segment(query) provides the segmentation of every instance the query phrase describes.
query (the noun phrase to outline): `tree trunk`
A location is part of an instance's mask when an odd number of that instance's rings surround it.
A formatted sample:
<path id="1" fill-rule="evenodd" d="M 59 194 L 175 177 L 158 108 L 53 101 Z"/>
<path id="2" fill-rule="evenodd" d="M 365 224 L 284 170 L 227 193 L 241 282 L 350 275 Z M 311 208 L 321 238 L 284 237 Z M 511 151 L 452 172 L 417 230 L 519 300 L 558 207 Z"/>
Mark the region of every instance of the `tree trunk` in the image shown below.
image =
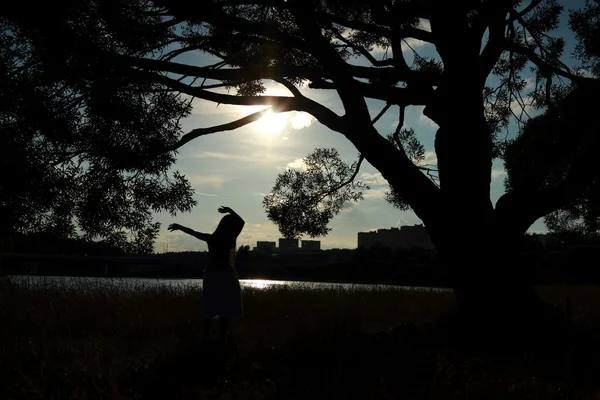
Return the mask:
<path id="1" fill-rule="evenodd" d="M 497 234 L 488 231 L 487 235 L 473 228 L 468 236 L 457 234 L 446 236 L 440 244 L 440 255 L 449 273 L 455 293 L 460 315 L 473 322 L 491 325 L 502 325 L 508 322 L 515 323 L 532 322 L 544 316 L 549 307 L 540 298 L 533 287 L 535 266 L 520 254 L 519 237 L 514 237 L 509 241 Z"/>

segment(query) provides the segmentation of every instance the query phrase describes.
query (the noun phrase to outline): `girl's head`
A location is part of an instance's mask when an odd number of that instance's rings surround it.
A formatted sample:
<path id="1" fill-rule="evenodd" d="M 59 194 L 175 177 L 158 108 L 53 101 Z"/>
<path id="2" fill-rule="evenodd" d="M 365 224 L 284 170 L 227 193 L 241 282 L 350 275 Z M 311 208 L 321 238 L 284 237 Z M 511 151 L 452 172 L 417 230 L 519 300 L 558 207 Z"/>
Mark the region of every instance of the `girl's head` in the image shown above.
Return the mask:
<path id="1" fill-rule="evenodd" d="M 225 215 L 220 221 L 218 225 L 213 234 L 214 237 L 225 238 L 231 239 L 235 240 L 240 233 L 243 227 L 238 223 L 237 219 L 230 215 Z"/>

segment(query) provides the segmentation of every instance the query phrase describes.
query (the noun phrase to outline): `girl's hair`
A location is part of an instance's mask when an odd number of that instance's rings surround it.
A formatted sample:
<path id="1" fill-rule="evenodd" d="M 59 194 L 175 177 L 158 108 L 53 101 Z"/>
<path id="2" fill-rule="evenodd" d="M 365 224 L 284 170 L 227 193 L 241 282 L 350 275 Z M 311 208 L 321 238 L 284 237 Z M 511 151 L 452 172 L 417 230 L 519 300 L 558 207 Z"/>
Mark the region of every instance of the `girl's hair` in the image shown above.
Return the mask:
<path id="1" fill-rule="evenodd" d="M 234 241 L 240 233 L 241 231 L 240 225 L 235 217 L 231 215 L 225 215 L 220 221 L 217 227 L 213 233 L 213 237 L 225 239 L 230 239 Z"/>

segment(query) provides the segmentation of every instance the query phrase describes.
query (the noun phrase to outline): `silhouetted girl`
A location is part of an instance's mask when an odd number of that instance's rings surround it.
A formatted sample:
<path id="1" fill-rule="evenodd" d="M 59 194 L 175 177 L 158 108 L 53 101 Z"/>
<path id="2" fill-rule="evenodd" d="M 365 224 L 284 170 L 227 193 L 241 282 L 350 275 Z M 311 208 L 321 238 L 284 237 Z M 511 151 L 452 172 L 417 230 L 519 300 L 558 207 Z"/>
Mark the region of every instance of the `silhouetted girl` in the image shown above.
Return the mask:
<path id="1" fill-rule="evenodd" d="M 229 328 L 230 320 L 236 317 L 241 317 L 243 311 L 241 297 L 241 290 L 237 273 L 234 268 L 236 244 L 236 239 L 241 232 L 245 222 L 238 214 L 228 207 L 221 207 L 217 210 L 221 213 L 228 213 L 221 220 L 215 231 L 211 234 L 198 232 L 178 224 L 172 224 L 167 228 L 171 231 L 179 230 L 206 242 L 209 250 L 209 263 L 204 271 L 203 286 L 204 308 L 204 318 L 203 335 L 205 339 L 209 339 L 210 328 L 214 319 L 218 314 L 220 321 L 220 340 L 224 342 Z"/>

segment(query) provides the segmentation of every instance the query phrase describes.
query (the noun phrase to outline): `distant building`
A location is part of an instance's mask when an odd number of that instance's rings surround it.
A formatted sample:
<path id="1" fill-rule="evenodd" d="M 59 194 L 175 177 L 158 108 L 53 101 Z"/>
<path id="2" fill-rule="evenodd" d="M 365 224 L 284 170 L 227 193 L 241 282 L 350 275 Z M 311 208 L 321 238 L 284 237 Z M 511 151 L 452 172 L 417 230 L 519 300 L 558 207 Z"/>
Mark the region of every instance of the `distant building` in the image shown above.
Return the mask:
<path id="1" fill-rule="evenodd" d="M 367 249 L 376 246 L 385 246 L 392 249 L 401 248 L 405 249 L 412 248 L 425 248 L 429 249 L 434 247 L 431 241 L 428 233 L 425 227 L 421 224 L 412 226 L 402 226 L 401 228 L 379 229 L 376 231 L 358 233 L 358 248 L 363 248 Z"/>
<path id="2" fill-rule="evenodd" d="M 299 240 L 297 239 L 288 239 L 280 238 L 279 241 L 279 252 L 283 253 L 292 252 L 297 252 L 299 249 Z"/>
<path id="3" fill-rule="evenodd" d="M 301 246 L 302 250 L 307 251 L 320 251 L 320 247 L 321 243 L 319 240 L 302 240 L 301 242 Z"/>
<path id="4" fill-rule="evenodd" d="M 402 235 L 405 242 L 406 247 L 411 248 L 432 248 L 434 247 L 430 239 L 429 234 L 427 230 L 421 223 L 417 225 L 409 226 L 402 226 L 400 229 Z"/>
<path id="5" fill-rule="evenodd" d="M 271 254 L 275 252 L 276 250 L 276 242 L 264 241 L 257 241 L 257 245 L 254 250 L 258 253 L 265 254 Z"/>

